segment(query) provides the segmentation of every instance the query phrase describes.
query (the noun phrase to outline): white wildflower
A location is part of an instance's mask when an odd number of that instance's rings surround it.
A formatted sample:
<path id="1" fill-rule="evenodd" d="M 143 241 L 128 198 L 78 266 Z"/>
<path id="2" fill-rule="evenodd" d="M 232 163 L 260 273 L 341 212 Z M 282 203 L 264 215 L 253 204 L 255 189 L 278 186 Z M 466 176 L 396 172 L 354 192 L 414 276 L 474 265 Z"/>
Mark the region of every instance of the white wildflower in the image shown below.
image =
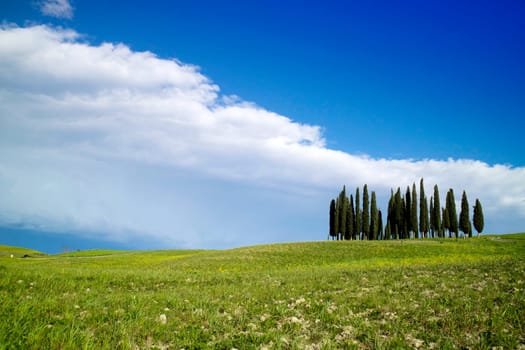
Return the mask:
<path id="1" fill-rule="evenodd" d="M 158 319 L 161 324 L 165 325 L 167 322 L 167 318 L 165 314 L 160 314 Z"/>

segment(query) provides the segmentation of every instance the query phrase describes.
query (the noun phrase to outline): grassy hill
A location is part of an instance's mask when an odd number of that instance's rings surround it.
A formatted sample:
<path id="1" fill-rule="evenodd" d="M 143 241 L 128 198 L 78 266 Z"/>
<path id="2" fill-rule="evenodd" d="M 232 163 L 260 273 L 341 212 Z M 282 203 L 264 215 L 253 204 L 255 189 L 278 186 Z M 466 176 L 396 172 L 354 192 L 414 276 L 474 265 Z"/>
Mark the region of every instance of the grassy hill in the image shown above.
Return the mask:
<path id="1" fill-rule="evenodd" d="M 25 259 L 0 256 L 0 348 L 123 349 L 194 349 L 203 348 L 236 349 L 436 348 L 525 348 L 525 233 L 460 240 L 433 240 L 374 242 L 319 242 L 265 245 L 221 251 L 89 251 L 49 256 L 32 256 Z"/>
<path id="2" fill-rule="evenodd" d="M 13 254 L 13 257 L 43 256 L 47 254 L 41 252 L 25 248 L 9 246 L 0 245 L 0 257 L 9 257 Z"/>

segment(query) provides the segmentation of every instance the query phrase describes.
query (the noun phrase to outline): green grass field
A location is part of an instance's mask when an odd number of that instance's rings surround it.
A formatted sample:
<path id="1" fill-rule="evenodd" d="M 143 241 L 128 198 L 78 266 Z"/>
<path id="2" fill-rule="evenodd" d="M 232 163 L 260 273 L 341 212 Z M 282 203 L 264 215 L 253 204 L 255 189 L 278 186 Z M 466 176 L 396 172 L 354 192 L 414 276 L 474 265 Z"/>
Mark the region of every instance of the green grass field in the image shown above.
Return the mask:
<path id="1" fill-rule="evenodd" d="M 339 349 L 350 348 L 491 349 L 496 346 L 504 349 L 525 348 L 525 234 L 466 239 L 371 242 L 320 242 L 267 245 L 220 251 L 118 251 L 96 250 L 50 256 L 0 245 L 0 349 L 194 349 L 205 348 L 228 349 Z"/>

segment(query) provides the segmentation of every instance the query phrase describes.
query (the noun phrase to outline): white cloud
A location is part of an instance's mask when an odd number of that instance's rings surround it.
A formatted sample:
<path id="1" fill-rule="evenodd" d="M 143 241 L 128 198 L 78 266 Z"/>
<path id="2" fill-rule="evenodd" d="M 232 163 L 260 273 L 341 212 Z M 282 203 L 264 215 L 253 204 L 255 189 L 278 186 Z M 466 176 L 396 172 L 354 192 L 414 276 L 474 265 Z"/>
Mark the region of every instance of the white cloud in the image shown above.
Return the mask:
<path id="1" fill-rule="evenodd" d="M 72 19 L 73 17 L 73 8 L 69 1 L 70 0 L 45 0 L 40 3 L 40 9 L 43 15 L 59 18 Z"/>
<path id="2" fill-rule="evenodd" d="M 326 148 L 320 127 L 301 124 L 233 96 L 221 96 L 218 88 L 194 66 L 160 58 L 149 52 L 133 52 L 126 45 L 105 43 L 97 47 L 81 41 L 79 33 L 42 26 L 25 28 L 3 27 L 0 33 L 0 191 L 0 223 L 29 223 L 59 230 L 84 232 L 91 235 L 103 231 L 113 240 L 142 239 L 180 246 L 225 246 L 277 240 L 322 239 L 326 234 L 326 204 L 344 182 L 351 188 L 366 183 L 385 198 L 391 186 L 405 186 L 424 177 L 429 197 L 434 183 L 438 183 L 442 192 L 451 187 L 457 192 L 466 189 L 472 204 L 477 196 L 484 203 L 489 231 L 517 230 L 525 218 L 525 169 L 500 165 L 492 166 L 475 160 L 387 160 L 353 155 Z"/>

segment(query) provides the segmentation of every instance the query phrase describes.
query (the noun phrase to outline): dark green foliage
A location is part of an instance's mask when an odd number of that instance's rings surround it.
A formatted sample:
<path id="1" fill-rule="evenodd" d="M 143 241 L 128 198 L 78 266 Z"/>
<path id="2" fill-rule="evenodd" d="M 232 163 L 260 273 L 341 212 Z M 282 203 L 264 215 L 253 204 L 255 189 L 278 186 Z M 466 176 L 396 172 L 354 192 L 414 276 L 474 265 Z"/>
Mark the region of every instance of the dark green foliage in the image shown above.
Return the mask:
<path id="1" fill-rule="evenodd" d="M 419 238 L 419 234 L 417 210 L 417 195 L 415 183 L 413 183 L 412 190 L 412 200 L 410 212 L 410 225 L 413 232 L 414 239 L 415 238 Z"/>
<path id="2" fill-rule="evenodd" d="M 353 238 L 354 232 L 354 215 L 353 202 L 353 198 L 351 194 L 350 199 L 347 207 L 346 226 L 345 234 L 344 238 L 345 240 L 349 240 Z"/>
<path id="3" fill-rule="evenodd" d="M 429 219 L 430 219 L 429 223 L 430 233 L 432 238 L 435 238 L 434 221 L 434 210 L 433 197 L 431 197 L 430 200 L 430 205 L 429 212 L 430 214 Z"/>
<path id="4" fill-rule="evenodd" d="M 442 208 L 442 217 L 443 219 L 442 224 L 442 228 L 440 229 L 440 233 L 443 229 L 443 233 L 446 233 L 450 231 L 450 219 L 449 217 L 447 208 L 445 207 L 446 208 Z M 441 235 L 438 237 L 445 237 L 445 235 Z M 450 237 L 450 234 L 449 235 Z"/>
<path id="5" fill-rule="evenodd" d="M 346 223 L 348 203 L 348 199 L 346 196 L 346 188 L 344 185 L 343 188 L 339 195 L 338 202 L 338 232 L 337 239 L 343 239 L 346 235 L 346 231 L 347 227 Z"/>
<path id="6" fill-rule="evenodd" d="M 378 232 L 377 239 L 383 239 L 383 223 L 382 214 L 381 210 L 378 210 Z"/>
<path id="7" fill-rule="evenodd" d="M 332 199 L 330 203 L 329 220 L 329 234 L 332 238 L 336 236 L 336 230 L 337 232 L 336 225 L 336 203 L 335 199 Z"/>
<path id="8" fill-rule="evenodd" d="M 360 239 L 362 227 L 361 217 L 362 217 L 361 213 L 360 204 L 360 192 L 359 187 L 356 188 L 355 205 L 355 223 L 354 232 L 357 237 L 357 239 Z"/>
<path id="9" fill-rule="evenodd" d="M 482 207 L 480 202 L 479 199 L 476 199 L 476 202 L 474 207 L 473 220 L 474 227 L 478 233 L 478 237 L 483 230 L 484 226 L 484 219 Z"/>
<path id="10" fill-rule="evenodd" d="M 354 206 L 354 202 L 353 195 L 351 195 L 350 198 L 350 204 L 349 204 L 352 214 L 352 220 L 351 224 L 352 226 L 351 235 L 351 239 L 356 239 L 356 235 L 357 235 L 355 228 L 356 228 L 356 211 Z"/>
<path id="11" fill-rule="evenodd" d="M 406 227 L 403 238 L 410 238 L 410 232 L 413 232 L 411 218 L 412 200 L 411 195 L 410 188 L 408 185 L 405 194 L 405 206 L 404 223 Z"/>
<path id="12" fill-rule="evenodd" d="M 429 226 L 429 219 L 428 204 L 427 199 L 425 195 L 423 177 L 420 181 L 420 211 L 419 230 L 421 233 L 422 237 L 428 238 Z"/>
<path id="13" fill-rule="evenodd" d="M 375 191 L 372 191 L 371 196 L 370 220 L 370 237 L 369 239 L 373 240 L 377 240 L 378 238 L 379 225 L 378 218 L 378 211 L 376 197 Z"/>
<path id="14" fill-rule="evenodd" d="M 461 203 L 461 207 L 459 223 L 459 228 L 463 233 L 463 235 L 469 235 L 470 238 L 471 236 L 471 228 L 469 216 L 469 205 L 466 193 L 467 192 L 463 191 Z"/>
<path id="15" fill-rule="evenodd" d="M 433 218 L 433 232 L 437 232 L 438 237 L 443 237 L 443 231 L 441 221 L 441 212 L 440 199 L 439 192 L 437 184 L 434 187 L 434 197 L 433 195 L 434 201 L 434 209 Z"/>
<path id="16" fill-rule="evenodd" d="M 454 194 L 453 189 L 449 189 L 447 193 L 446 202 L 447 213 L 449 217 L 449 233 L 454 233 L 456 238 L 458 237 L 458 228 L 459 228 L 456 208 Z"/>
<path id="17" fill-rule="evenodd" d="M 335 222 L 335 237 L 337 237 L 339 232 L 339 212 L 340 206 L 339 197 L 337 197 L 335 201 Z"/>
<path id="18" fill-rule="evenodd" d="M 397 191 L 394 198 L 394 205 L 393 209 L 394 213 L 393 220 L 393 226 L 390 226 L 395 239 L 402 238 L 401 234 L 403 229 L 403 201 L 401 195 L 400 188 L 398 187 Z"/>
<path id="19" fill-rule="evenodd" d="M 370 223 L 369 198 L 367 185 L 365 183 L 363 190 L 363 204 L 362 221 L 362 225 L 363 239 L 369 239 L 370 235 Z"/>
<path id="20" fill-rule="evenodd" d="M 473 222 L 470 221 L 467 196 L 464 190 L 461 202 L 461 211 L 458 219 L 453 189 L 447 192 L 445 205 L 441 208 L 438 185 L 434 185 L 434 194 L 428 202 L 425 192 L 423 178 L 420 183 L 419 205 L 418 209 L 418 197 L 415 183 L 406 187 L 406 191 L 403 195 L 399 186 L 395 192 L 391 188 L 391 194 L 389 199 L 385 225 L 383 226 L 382 212 L 378 207 L 376 191 L 371 191 L 370 201 L 367 184 L 363 185 L 363 206 L 360 208 L 360 188 L 356 187 L 355 200 L 353 196 L 346 197 L 346 187 L 345 185 L 337 198 L 332 200 L 330 204 L 330 237 L 345 240 L 380 240 L 437 237 L 442 238 L 459 236 L 459 229 L 466 236 L 472 237 L 473 225 L 479 233 L 483 230 L 484 221 L 481 203 L 477 199 L 474 208 Z"/>

